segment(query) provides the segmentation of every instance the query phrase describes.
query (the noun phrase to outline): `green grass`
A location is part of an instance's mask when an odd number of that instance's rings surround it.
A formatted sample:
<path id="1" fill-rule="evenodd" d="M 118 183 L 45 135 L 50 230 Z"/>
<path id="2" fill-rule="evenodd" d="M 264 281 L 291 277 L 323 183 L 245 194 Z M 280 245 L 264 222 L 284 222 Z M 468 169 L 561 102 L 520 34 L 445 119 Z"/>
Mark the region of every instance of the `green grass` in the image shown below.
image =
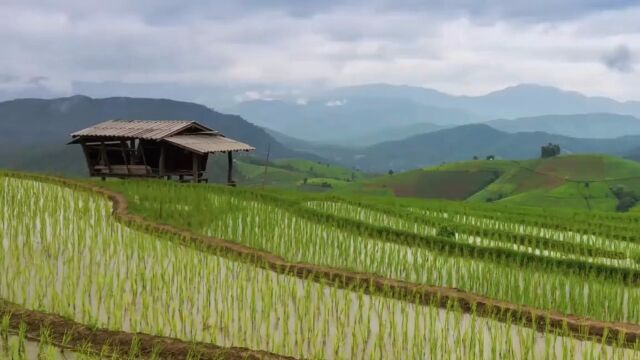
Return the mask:
<path id="1" fill-rule="evenodd" d="M 367 175 L 359 171 L 348 169 L 337 165 L 322 163 L 301 159 L 280 159 L 270 163 L 265 175 L 265 164 L 250 159 L 236 160 L 236 170 L 238 174 L 238 183 L 241 185 L 254 186 L 263 184 L 270 187 L 293 188 L 305 191 L 324 191 L 346 187 L 355 180 L 366 178 Z M 330 187 L 326 186 L 328 183 Z"/>
<path id="2" fill-rule="evenodd" d="M 304 173 L 276 167 L 270 167 L 269 166 L 265 174 L 265 166 L 239 161 L 235 165 L 240 175 L 238 180 L 240 184 L 250 186 L 260 185 L 264 184 L 270 186 L 291 186 L 303 180 L 306 176 Z"/>
<path id="3" fill-rule="evenodd" d="M 327 163 L 321 163 L 303 159 L 282 159 L 274 161 L 274 165 L 282 168 L 294 170 L 303 173 L 307 174 L 311 177 L 316 178 L 328 178 L 341 180 L 345 181 L 350 180 L 354 180 L 364 178 L 365 176 L 362 172 Z"/>
<path id="4" fill-rule="evenodd" d="M 480 160 L 447 164 L 431 168 L 414 170 L 404 173 L 384 176 L 358 182 L 359 188 L 351 187 L 353 193 L 367 193 L 375 190 L 380 194 L 432 199 L 465 200 L 469 202 L 498 202 L 505 205 L 611 211 L 615 211 L 618 201 L 610 189 L 620 185 L 640 195 L 640 163 L 605 155 L 567 155 L 548 159 L 539 159 L 516 161 L 492 161 Z"/>

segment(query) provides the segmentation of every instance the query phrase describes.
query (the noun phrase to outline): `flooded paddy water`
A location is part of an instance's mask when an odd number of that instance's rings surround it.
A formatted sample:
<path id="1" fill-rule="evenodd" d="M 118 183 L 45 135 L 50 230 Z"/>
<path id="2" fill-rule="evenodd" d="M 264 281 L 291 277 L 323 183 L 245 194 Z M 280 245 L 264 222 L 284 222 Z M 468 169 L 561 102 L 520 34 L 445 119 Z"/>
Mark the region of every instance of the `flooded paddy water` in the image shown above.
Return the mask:
<path id="1" fill-rule="evenodd" d="M 453 305 L 447 309 L 367 294 L 357 289 L 340 289 L 286 275 L 279 274 L 184 245 L 166 235 L 142 233 L 123 226 L 112 219 L 110 202 L 100 197 L 50 184 L 0 177 L 2 204 L 0 214 L 0 297 L 32 309 L 56 313 L 88 325 L 120 330 L 168 336 L 191 341 L 211 342 L 221 346 L 239 346 L 302 358 L 345 359 L 363 359 L 480 358 L 484 359 L 609 358 L 631 359 L 638 354 L 628 349 L 579 340 L 549 332 L 538 332 L 515 323 L 501 322 L 464 313 Z M 35 191 L 43 196 L 36 198 L 28 195 Z"/>

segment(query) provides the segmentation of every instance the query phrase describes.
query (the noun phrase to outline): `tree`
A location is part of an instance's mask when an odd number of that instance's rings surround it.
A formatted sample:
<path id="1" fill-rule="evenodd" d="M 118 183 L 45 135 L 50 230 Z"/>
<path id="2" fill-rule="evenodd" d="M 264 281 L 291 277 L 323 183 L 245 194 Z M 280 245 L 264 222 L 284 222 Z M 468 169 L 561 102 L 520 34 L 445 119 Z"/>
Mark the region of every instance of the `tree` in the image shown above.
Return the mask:
<path id="1" fill-rule="evenodd" d="M 391 169 L 389 169 L 388 173 L 389 175 L 393 175 L 394 173 L 395 172 Z"/>
<path id="2" fill-rule="evenodd" d="M 626 196 L 621 198 L 616 206 L 616 211 L 621 212 L 625 212 L 629 211 L 632 207 L 634 207 L 637 202 L 637 201 L 634 197 L 628 196 Z"/>
<path id="3" fill-rule="evenodd" d="M 631 190 L 626 187 L 622 185 L 617 185 L 610 188 L 610 190 L 618 200 L 618 204 L 616 206 L 616 211 L 621 212 L 626 212 L 636 205 L 640 199 L 640 197 Z"/>
<path id="4" fill-rule="evenodd" d="M 561 151 L 561 149 L 559 144 L 548 143 L 547 145 L 543 145 L 541 148 L 541 158 L 549 158 L 554 157 L 559 155 Z"/>
<path id="5" fill-rule="evenodd" d="M 495 160 L 495 155 L 488 155 L 487 157 L 486 155 L 486 160 Z"/>
<path id="6" fill-rule="evenodd" d="M 478 160 L 479 159 L 477 155 L 474 155 L 473 158 L 473 160 Z"/>

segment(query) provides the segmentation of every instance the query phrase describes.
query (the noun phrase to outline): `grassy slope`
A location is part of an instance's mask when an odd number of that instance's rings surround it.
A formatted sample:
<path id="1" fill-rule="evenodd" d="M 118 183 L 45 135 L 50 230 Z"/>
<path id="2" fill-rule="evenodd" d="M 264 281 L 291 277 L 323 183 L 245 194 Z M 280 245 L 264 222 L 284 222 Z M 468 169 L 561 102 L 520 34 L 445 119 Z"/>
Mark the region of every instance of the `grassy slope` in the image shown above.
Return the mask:
<path id="1" fill-rule="evenodd" d="M 366 176 L 361 172 L 330 164 L 322 163 L 301 159 L 281 159 L 275 161 L 269 165 L 266 176 L 266 185 L 284 187 L 297 187 L 304 190 L 321 190 L 322 184 L 329 184 L 334 189 L 350 185 L 352 179 L 361 179 Z M 240 183 L 244 185 L 262 185 L 265 172 L 265 166 L 242 161 L 237 161 L 236 167 L 241 179 Z M 302 186 L 304 179 L 307 179 L 307 186 Z M 326 190 L 331 188 L 322 188 Z"/>
<path id="2" fill-rule="evenodd" d="M 472 201 L 485 201 L 491 198 L 505 204 L 544 207 L 559 207 L 578 208 L 609 211 L 614 210 L 618 201 L 609 188 L 621 185 L 640 193 L 640 165 L 632 161 L 607 156 L 595 155 L 582 155 L 580 156 L 565 156 L 544 160 L 534 160 L 514 165 L 513 169 L 504 174 L 501 178 L 470 199 Z"/>
<path id="3" fill-rule="evenodd" d="M 318 178 L 327 178 L 344 180 L 344 181 L 361 178 L 364 176 L 361 172 L 343 167 L 326 163 L 320 163 L 303 159 L 283 159 L 275 161 L 275 165 L 285 168 L 289 168 L 296 171 L 303 172 Z"/>
<path id="4" fill-rule="evenodd" d="M 523 161 L 471 161 L 448 164 L 432 168 L 416 170 L 361 182 L 359 191 L 402 196 L 428 198 L 438 198 L 476 202 L 498 202 L 506 205 L 574 208 L 613 211 L 618 201 L 609 189 L 620 184 L 640 194 L 640 164 L 633 161 L 602 155 L 570 155 L 547 159 L 539 159 Z"/>
<path id="5" fill-rule="evenodd" d="M 266 173 L 266 181 L 263 180 L 265 175 L 265 168 L 264 166 L 238 161 L 236 163 L 236 167 L 241 176 L 241 184 L 246 185 L 260 185 L 264 181 L 266 185 L 283 185 L 287 184 L 290 185 L 295 184 L 305 178 L 303 173 L 269 166 Z"/>
<path id="6" fill-rule="evenodd" d="M 507 170 L 510 162 L 502 161 L 471 161 L 452 164 L 447 164 L 432 168 L 414 170 L 403 173 L 383 176 L 367 181 L 361 182 L 363 191 L 392 194 L 397 196 L 459 200 L 463 200 L 486 187 Z"/>

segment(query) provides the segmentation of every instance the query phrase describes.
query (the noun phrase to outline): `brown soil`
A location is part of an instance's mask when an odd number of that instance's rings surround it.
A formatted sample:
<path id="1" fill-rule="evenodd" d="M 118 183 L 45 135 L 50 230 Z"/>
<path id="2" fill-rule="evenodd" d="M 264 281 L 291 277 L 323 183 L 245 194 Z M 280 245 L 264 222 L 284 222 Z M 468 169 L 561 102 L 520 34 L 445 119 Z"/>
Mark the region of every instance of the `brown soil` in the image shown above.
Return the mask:
<path id="1" fill-rule="evenodd" d="M 411 178 L 389 186 L 393 188 L 395 195 L 401 197 L 414 197 L 434 199 L 463 200 L 484 188 L 497 179 L 499 175 L 497 172 L 481 170 L 477 171 L 455 170 L 448 170 L 446 171 L 425 171 Z"/>
<path id="2" fill-rule="evenodd" d="M 598 180 L 603 179 L 606 171 L 603 158 L 596 156 L 583 156 L 578 158 L 570 157 L 555 157 L 542 162 L 536 167 L 536 171 L 542 173 L 550 173 L 562 176 L 569 174 L 571 179 L 576 181 L 585 180 Z"/>
<path id="3" fill-rule="evenodd" d="M 158 358 L 165 359 L 186 359 L 189 354 L 199 354 L 201 359 L 250 359 L 254 360 L 287 359 L 295 359 L 265 352 L 236 347 L 226 348 L 220 347 L 213 344 L 187 342 L 173 338 L 154 336 L 142 333 L 131 333 L 101 329 L 95 329 L 57 315 L 26 309 L 18 305 L 0 299 L 0 319 L 7 315 L 10 319 L 10 328 L 13 332 L 17 332 L 21 324 L 26 325 L 26 337 L 30 340 L 39 341 L 41 328 L 50 330 L 50 343 L 60 348 L 72 351 L 79 349 L 83 346 L 89 345 L 89 351 L 93 354 L 101 354 L 102 349 L 108 349 L 103 355 L 111 355 L 116 354 L 130 358 L 149 358 L 155 349 Z M 137 353 L 129 354 L 130 350 L 136 341 L 140 347 Z M 65 342 L 64 337 L 70 339 Z"/>
<path id="4" fill-rule="evenodd" d="M 602 341 L 612 344 L 623 338 L 625 345 L 631 347 L 640 339 L 640 325 L 628 323 L 598 321 L 592 319 L 500 301 L 453 288 L 422 285 L 382 277 L 367 273 L 357 273 L 334 268 L 300 263 L 291 263 L 276 255 L 224 240 L 198 234 L 185 230 L 147 220 L 140 216 L 128 213 L 128 204 L 124 195 L 95 185 L 61 178 L 32 175 L 17 174 L 16 176 L 65 185 L 76 189 L 95 192 L 107 197 L 113 202 L 114 216 L 122 223 L 143 230 L 177 235 L 184 243 L 197 244 L 234 256 L 238 256 L 259 267 L 340 288 L 357 288 L 371 294 L 445 308 L 453 301 L 465 313 L 475 311 L 478 315 L 501 321 L 509 321 L 514 324 L 522 324 L 541 331 L 552 330 L 561 333 L 569 332 L 574 338 L 581 339 Z"/>

